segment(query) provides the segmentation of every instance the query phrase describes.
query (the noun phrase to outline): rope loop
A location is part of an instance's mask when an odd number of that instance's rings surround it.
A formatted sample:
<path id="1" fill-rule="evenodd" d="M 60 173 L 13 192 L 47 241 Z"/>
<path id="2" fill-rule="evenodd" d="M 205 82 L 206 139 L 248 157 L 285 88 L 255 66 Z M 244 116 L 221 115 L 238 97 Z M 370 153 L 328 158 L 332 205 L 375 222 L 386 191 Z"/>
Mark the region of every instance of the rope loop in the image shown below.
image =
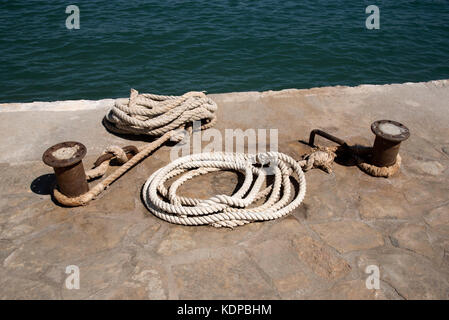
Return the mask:
<path id="1" fill-rule="evenodd" d="M 216 227 L 227 227 L 232 228 L 256 221 L 262 221 L 273 220 L 288 215 L 300 205 L 304 198 L 306 190 L 306 180 L 300 165 L 292 158 L 282 153 L 274 152 L 261 153 L 254 156 L 241 153 L 231 153 L 215 152 L 195 154 L 180 158 L 161 168 L 152 174 L 145 183 L 142 190 L 142 197 L 148 210 L 156 216 L 170 223 L 185 225 L 210 225 Z M 244 174 L 244 180 L 238 191 L 231 195 L 216 195 L 208 199 L 201 199 L 178 196 L 176 192 L 181 185 L 192 178 L 211 172 L 221 170 L 234 170 Z M 268 183 L 266 178 L 267 174 L 266 159 L 270 159 L 270 164 L 274 177 L 273 182 L 264 188 L 263 185 Z M 296 195 L 291 181 L 292 177 L 297 183 L 299 189 Z M 173 177 L 179 177 L 167 188 L 164 184 Z M 256 205 L 257 201 L 264 197 L 266 198 L 264 204 Z"/>

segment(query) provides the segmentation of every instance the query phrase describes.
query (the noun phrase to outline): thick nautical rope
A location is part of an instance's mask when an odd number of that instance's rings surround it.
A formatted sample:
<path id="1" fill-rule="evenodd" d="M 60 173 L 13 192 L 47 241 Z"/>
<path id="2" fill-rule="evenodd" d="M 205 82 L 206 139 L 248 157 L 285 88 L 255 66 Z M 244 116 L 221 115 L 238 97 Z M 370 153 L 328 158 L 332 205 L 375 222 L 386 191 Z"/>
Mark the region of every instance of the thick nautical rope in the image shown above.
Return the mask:
<path id="1" fill-rule="evenodd" d="M 154 141 L 143 146 L 135 156 L 128 160 L 124 151 L 120 147 L 112 146 L 106 149 L 104 153 L 114 154 L 113 158 L 86 172 L 87 179 L 100 177 L 105 174 L 111 161 L 117 159 L 122 165 L 110 175 L 96 185 L 86 193 L 80 196 L 72 198 L 65 196 L 55 188 L 54 195 L 58 202 L 67 206 L 76 206 L 85 205 L 99 195 L 111 184 L 135 165 L 145 158 L 168 140 L 179 141 L 185 136 L 179 132 L 183 129 L 192 132 L 192 122 L 196 120 L 202 121 L 201 130 L 207 129 L 215 124 L 216 118 L 215 112 L 217 108 L 216 103 L 202 92 L 189 92 L 181 96 L 165 96 L 150 94 L 140 94 L 132 88 L 129 100 L 119 98 L 105 117 L 104 124 L 111 131 L 122 134 L 132 134 L 147 135 L 159 138 Z"/>
<path id="2" fill-rule="evenodd" d="M 372 150 L 369 148 L 363 148 L 355 146 L 351 147 L 352 155 L 356 162 L 356 164 L 361 170 L 370 175 L 374 177 L 381 177 L 388 178 L 392 176 L 398 172 L 400 168 L 402 160 L 401 156 L 397 153 L 396 162 L 390 166 L 380 167 L 370 164 L 368 160 L 367 160 L 371 155 Z"/>
<path id="3" fill-rule="evenodd" d="M 332 173 L 332 164 L 333 164 L 338 152 L 348 153 L 350 151 L 349 155 L 355 160 L 355 164 L 364 172 L 374 177 L 383 177 L 387 178 L 390 177 L 399 171 L 402 159 L 398 153 L 395 164 L 390 166 L 380 167 L 370 164 L 368 159 L 371 155 L 372 150 L 369 148 L 365 148 L 356 146 L 346 147 L 347 149 L 341 146 L 327 147 L 318 146 L 318 147 L 313 148 L 311 153 L 304 156 L 304 159 L 299 162 L 305 172 L 312 168 L 319 168 L 328 173 Z"/>
<path id="4" fill-rule="evenodd" d="M 306 190 L 306 182 L 304 174 L 299 163 L 287 155 L 276 152 L 261 153 L 255 156 L 239 153 L 229 153 L 215 152 L 189 155 L 178 159 L 154 172 L 145 183 L 142 190 L 142 198 L 148 210 L 158 217 L 171 223 L 185 225 L 211 225 L 215 227 L 234 227 L 257 221 L 264 221 L 277 219 L 289 214 L 300 205 L 304 198 Z M 243 173 L 245 177 L 243 184 L 237 192 L 230 196 L 226 195 L 217 195 L 207 199 L 202 199 L 183 197 L 176 194 L 178 188 L 184 183 L 194 177 L 220 170 L 233 170 Z M 274 174 L 274 181 L 266 188 L 262 188 L 268 172 Z M 180 175 L 181 176 L 167 188 L 164 182 Z M 297 179 L 299 191 L 295 192 L 291 179 Z M 255 202 L 265 197 L 265 203 L 255 207 Z M 269 161 L 269 167 L 261 165 Z"/>
<path id="5" fill-rule="evenodd" d="M 192 121 L 203 121 L 201 129 L 204 130 L 214 125 L 216 121 L 216 117 L 215 113 L 217 109 L 216 103 L 202 92 L 189 92 L 181 96 L 166 96 L 151 94 L 140 94 L 132 88 L 129 100 L 117 100 L 114 107 L 106 114 L 104 124 L 111 131 L 121 134 L 126 134 L 147 135 L 155 137 L 159 137 L 167 133 L 181 128 L 190 130 Z M 182 139 L 183 135 L 173 135 L 170 140 L 178 141 Z"/>
<path id="6" fill-rule="evenodd" d="M 312 149 L 310 153 L 303 156 L 303 160 L 298 161 L 299 165 L 302 167 L 303 171 L 307 171 L 313 168 L 319 168 L 323 170 L 328 173 L 332 173 L 332 165 L 336 156 L 336 149 L 332 148 L 324 147 L 317 147 Z"/>

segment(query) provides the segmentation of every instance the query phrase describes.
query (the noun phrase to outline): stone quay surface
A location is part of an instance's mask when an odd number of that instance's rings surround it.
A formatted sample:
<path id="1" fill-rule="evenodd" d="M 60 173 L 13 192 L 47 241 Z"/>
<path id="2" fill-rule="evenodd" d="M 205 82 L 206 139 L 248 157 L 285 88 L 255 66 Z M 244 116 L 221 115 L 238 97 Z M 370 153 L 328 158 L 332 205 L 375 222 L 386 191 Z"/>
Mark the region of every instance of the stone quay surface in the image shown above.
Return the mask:
<path id="1" fill-rule="evenodd" d="M 188 227 L 169 224 L 151 215 L 143 205 L 140 196 L 141 187 L 150 174 L 170 162 L 170 146 L 163 146 L 117 181 L 100 197 L 85 207 L 64 208 L 51 201 L 52 169 L 40 160 L 47 147 L 63 141 L 78 141 L 87 146 L 88 154 L 83 162 L 88 169 L 102 150 L 109 145 L 144 144 L 137 138 L 131 141 L 107 132 L 100 122 L 114 99 L 0 104 L 0 164 L 1 168 L 0 229 L 0 299 L 449 299 L 449 80 L 421 83 L 316 88 L 304 90 L 291 89 L 279 91 L 212 94 L 219 107 L 217 129 L 224 134 L 225 129 L 278 129 L 278 150 L 298 159 L 311 149 L 298 140 L 307 140 L 312 128 L 323 129 L 349 142 L 371 146 L 374 138 L 369 126 L 374 120 L 387 119 L 399 121 L 410 129 L 411 137 L 401 145 L 402 166 L 399 173 L 389 179 L 369 177 L 354 166 L 334 165 L 332 175 L 316 169 L 306 172 L 307 192 L 304 202 L 288 217 L 275 221 L 249 224 L 232 230 L 207 227 Z M 181 188 L 180 194 L 206 198 L 216 194 L 231 194 L 238 183 L 238 175 L 231 172 L 220 172 L 191 180 Z M 66 267 L 76 265 L 80 271 L 80 288 L 69 290 L 66 285 Z M 367 288 L 367 266 L 379 267 L 379 288 Z M 316 137 L 319 144 L 330 145 L 326 140 Z"/>

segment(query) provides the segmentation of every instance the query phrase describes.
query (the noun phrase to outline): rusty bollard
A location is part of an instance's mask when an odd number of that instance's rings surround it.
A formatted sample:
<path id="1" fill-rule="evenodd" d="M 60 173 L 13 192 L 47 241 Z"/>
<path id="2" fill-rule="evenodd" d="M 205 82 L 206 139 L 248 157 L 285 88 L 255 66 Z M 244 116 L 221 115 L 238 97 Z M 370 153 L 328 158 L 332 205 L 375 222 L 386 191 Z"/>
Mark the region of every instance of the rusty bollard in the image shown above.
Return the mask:
<path id="1" fill-rule="evenodd" d="M 380 120 L 372 123 L 371 128 L 372 131 L 376 136 L 373 146 L 371 164 L 372 164 L 378 167 L 385 167 L 395 165 L 401 142 L 409 138 L 410 132 L 408 128 L 402 124 L 398 122 L 390 120 Z"/>
<path id="2" fill-rule="evenodd" d="M 47 149 L 44 153 L 42 158 L 44 163 L 49 166 L 53 167 L 60 192 L 66 196 L 71 198 L 79 196 L 89 191 L 89 189 L 82 160 L 86 154 L 87 151 L 85 146 L 78 142 L 69 141 L 57 144 Z"/>

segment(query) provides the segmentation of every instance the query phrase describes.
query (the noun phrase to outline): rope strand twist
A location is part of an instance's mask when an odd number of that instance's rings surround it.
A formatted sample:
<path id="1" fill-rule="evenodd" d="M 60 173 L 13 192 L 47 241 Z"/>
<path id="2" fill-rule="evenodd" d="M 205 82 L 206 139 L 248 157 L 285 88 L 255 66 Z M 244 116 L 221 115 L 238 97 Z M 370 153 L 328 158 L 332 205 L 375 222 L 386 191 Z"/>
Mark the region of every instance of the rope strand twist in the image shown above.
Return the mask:
<path id="1" fill-rule="evenodd" d="M 211 225 L 215 227 L 228 227 L 232 228 L 256 221 L 274 220 L 287 215 L 299 206 L 304 198 L 306 190 L 306 181 L 303 171 L 297 161 L 283 153 L 273 152 L 261 153 L 254 157 L 241 153 L 229 153 L 215 152 L 213 153 L 203 153 L 186 156 L 178 159 L 153 173 L 145 183 L 142 190 L 142 198 L 148 210 L 158 217 L 170 223 L 185 225 Z M 205 200 L 201 199 L 178 196 L 176 192 L 181 185 L 194 177 L 220 170 L 232 170 L 240 172 L 245 175 L 244 181 L 239 190 L 232 195 L 217 195 Z M 270 169 L 274 174 L 274 181 L 266 188 L 262 188 L 267 176 L 267 167 L 262 165 L 268 158 L 270 162 Z M 178 175 L 182 175 L 167 188 L 164 183 Z M 291 182 L 292 178 L 297 180 L 299 190 L 296 194 Z M 265 197 L 265 202 L 258 206 L 254 206 L 256 202 Z"/>

